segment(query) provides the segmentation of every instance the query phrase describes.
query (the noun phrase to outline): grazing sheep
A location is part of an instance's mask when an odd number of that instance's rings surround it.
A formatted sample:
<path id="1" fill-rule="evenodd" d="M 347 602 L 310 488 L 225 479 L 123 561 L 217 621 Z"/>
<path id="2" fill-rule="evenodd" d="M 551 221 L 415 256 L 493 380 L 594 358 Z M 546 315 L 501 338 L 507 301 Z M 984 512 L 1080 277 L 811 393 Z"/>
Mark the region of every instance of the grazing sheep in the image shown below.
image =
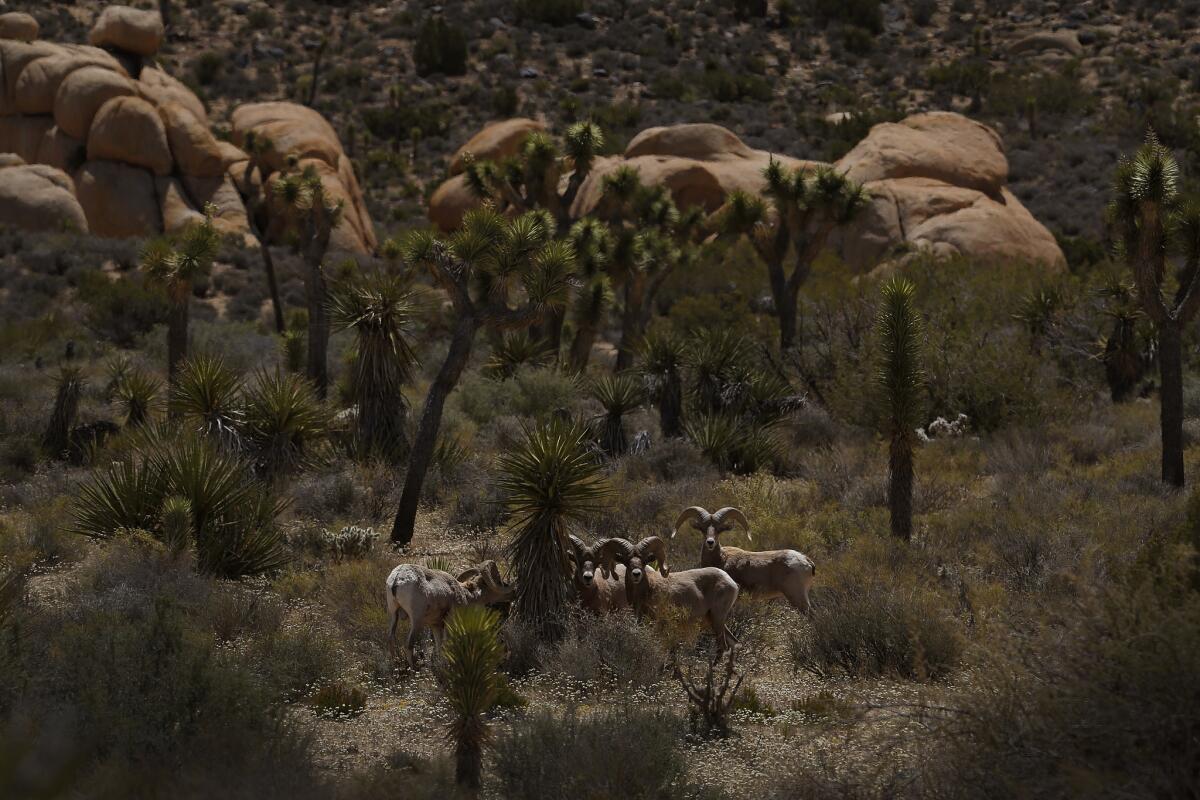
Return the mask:
<path id="1" fill-rule="evenodd" d="M 807 615 L 810 611 L 809 592 L 815 576 L 815 565 L 809 557 L 795 550 L 748 551 L 738 548 L 721 546 L 719 536 L 736 524 L 740 525 L 750 539 L 748 520 L 740 510 L 734 507 L 725 507 L 711 514 L 701 507 L 693 506 L 684 510 L 677 519 L 672 539 L 684 523 L 690 521 L 694 528 L 704 534 L 700 564 L 704 566 L 724 569 L 737 583 L 740 588 L 755 595 L 768 598 L 782 596 L 794 607 Z"/>
<path id="2" fill-rule="evenodd" d="M 573 580 L 584 608 L 597 613 L 624 609 L 628 607 L 625 586 L 625 566 L 617 565 L 614 571 L 605 570 L 598 555 L 608 539 L 600 540 L 590 547 L 577 537 L 572 534 L 569 538 L 573 549 L 569 555 L 574 564 Z M 601 574 L 597 576 L 596 572 L 599 567 Z"/>
<path id="3" fill-rule="evenodd" d="M 445 572 L 411 564 L 401 564 L 392 571 L 386 582 L 386 597 L 391 624 L 389 635 L 389 648 L 394 658 L 396 654 L 396 629 L 401 617 L 410 619 L 410 630 L 404 649 L 409 664 L 415 667 L 415 648 L 420 632 L 427 627 L 432 630 L 435 645 L 440 651 L 447 616 L 456 607 L 470 605 L 484 605 L 510 601 L 515 595 L 515 589 L 504 582 L 494 561 L 488 560 L 455 576 Z"/>
<path id="4" fill-rule="evenodd" d="M 727 621 L 738 594 L 738 586 L 730 576 L 718 568 L 706 567 L 671 573 L 667 564 L 665 543 L 659 536 L 649 536 L 635 546 L 626 539 L 617 538 L 606 540 L 597 554 L 610 570 L 615 561 L 625 565 L 625 589 L 630 606 L 640 615 L 651 611 L 658 602 L 668 602 L 687 612 L 691 620 L 707 620 L 717 640 L 718 653 L 726 650 L 730 639 L 738 641 L 727 626 Z M 648 568 L 651 561 L 657 561 L 660 572 Z"/>

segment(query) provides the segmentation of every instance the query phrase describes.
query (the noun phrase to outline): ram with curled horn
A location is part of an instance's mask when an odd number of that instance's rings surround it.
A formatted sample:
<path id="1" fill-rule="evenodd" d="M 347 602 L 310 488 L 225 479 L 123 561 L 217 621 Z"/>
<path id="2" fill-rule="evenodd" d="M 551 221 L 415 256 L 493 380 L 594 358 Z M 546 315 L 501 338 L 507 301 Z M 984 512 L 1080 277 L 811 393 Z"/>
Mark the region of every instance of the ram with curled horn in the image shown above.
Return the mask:
<path id="1" fill-rule="evenodd" d="M 687 522 L 703 535 L 700 562 L 703 567 L 717 567 L 726 571 L 737 583 L 741 589 L 759 597 L 784 597 L 793 607 L 806 614 L 810 612 L 809 592 L 815 577 L 815 565 L 809 557 L 795 550 L 749 551 L 734 547 L 723 546 L 720 541 L 720 535 L 738 525 L 746 532 L 747 540 L 751 539 L 749 522 L 744 513 L 736 507 L 724 507 L 711 514 L 700 506 L 693 506 L 684 510 L 675 522 L 672 539 Z"/>
<path id="2" fill-rule="evenodd" d="M 650 535 L 635 545 L 626 539 L 616 538 L 606 540 L 597 550 L 603 564 L 612 569 L 618 563 L 625 567 L 625 586 L 628 602 L 638 615 L 652 613 L 658 603 L 668 603 L 684 611 L 691 620 L 707 620 L 716 639 L 719 652 L 727 650 L 730 640 L 737 641 L 726 624 L 738 595 L 738 586 L 729 575 L 720 569 L 709 567 L 671 572 L 667 563 L 667 545 L 661 537 Z M 652 562 L 658 562 L 659 571 L 649 568 Z"/>
<path id="3" fill-rule="evenodd" d="M 599 553 L 610 539 L 601 539 L 590 546 L 577 536 L 569 535 L 570 550 L 567 557 L 572 565 L 572 579 L 583 607 L 588 610 L 599 613 L 627 608 L 624 565 L 618 564 L 613 567 L 603 564 Z"/>

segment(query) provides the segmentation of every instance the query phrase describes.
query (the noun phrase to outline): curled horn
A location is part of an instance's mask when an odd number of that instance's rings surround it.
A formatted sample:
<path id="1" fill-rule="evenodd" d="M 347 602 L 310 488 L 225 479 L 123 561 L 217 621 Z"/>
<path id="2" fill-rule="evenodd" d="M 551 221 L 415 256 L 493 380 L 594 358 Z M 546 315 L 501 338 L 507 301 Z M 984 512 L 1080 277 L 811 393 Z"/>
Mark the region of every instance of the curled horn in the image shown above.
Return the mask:
<path id="1" fill-rule="evenodd" d="M 455 576 L 455 580 L 460 583 L 464 583 L 473 578 L 481 576 L 481 571 L 479 567 L 472 567 L 467 569 Z"/>
<path id="2" fill-rule="evenodd" d="M 660 573 L 665 577 L 670 573 L 667 561 L 667 545 L 660 536 L 648 536 L 639 542 L 636 549 L 646 561 L 654 560 L 658 562 Z"/>
<path id="3" fill-rule="evenodd" d="M 622 538 L 615 537 L 602 540 L 596 545 L 595 550 L 604 570 L 609 573 L 614 570 L 616 561 L 624 563 L 636 552 L 632 543 Z"/>
<path id="4" fill-rule="evenodd" d="M 489 560 L 480 565 L 481 571 L 484 576 L 488 580 L 498 589 L 504 587 L 504 582 L 499 570 L 497 563 L 493 560 Z"/>
<path id="5" fill-rule="evenodd" d="M 735 507 L 724 507 L 713 514 L 713 521 L 720 527 L 724 519 L 727 517 L 735 523 L 739 525 L 746 531 L 748 540 L 750 537 L 750 528 L 748 520 L 742 511 Z"/>
<path id="6" fill-rule="evenodd" d="M 588 549 L 585 543 L 577 536 L 570 534 L 568 538 L 570 544 L 577 564 L 581 564 L 585 560 L 585 556 Z"/>
<path id="7" fill-rule="evenodd" d="M 694 523 L 698 521 L 703 525 L 711 516 L 707 510 L 699 506 L 692 506 L 683 510 L 676 521 L 672 531 L 671 538 L 675 536 L 681 526 L 690 520 Z"/>

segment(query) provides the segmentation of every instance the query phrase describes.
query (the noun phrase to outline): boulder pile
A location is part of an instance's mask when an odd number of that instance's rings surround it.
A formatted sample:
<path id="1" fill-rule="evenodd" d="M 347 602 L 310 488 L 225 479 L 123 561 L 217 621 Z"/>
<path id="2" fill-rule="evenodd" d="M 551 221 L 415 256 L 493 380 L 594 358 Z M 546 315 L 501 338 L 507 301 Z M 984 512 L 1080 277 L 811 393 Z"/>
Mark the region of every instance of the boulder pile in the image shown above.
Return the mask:
<path id="1" fill-rule="evenodd" d="M 915 251 L 930 251 L 939 256 L 962 254 L 986 260 L 1019 261 L 1055 271 L 1065 268 L 1065 259 L 1052 234 L 1031 215 L 1007 189 L 1008 164 L 997 132 L 956 113 L 933 112 L 875 126 L 864 140 L 833 166 L 867 188 L 871 200 L 853 225 L 837 234 L 832 244 L 851 267 L 863 271 Z M 685 124 L 644 130 L 632 139 L 622 155 L 596 159 L 570 210 L 573 219 L 592 213 L 600 203 L 603 177 L 625 164 L 637 170 L 644 182 L 667 186 L 678 204 L 716 211 L 734 189 L 761 194 L 765 184 L 763 169 L 772 157 L 791 167 L 819 164 L 750 148 L 732 132 L 714 124 Z M 461 165 L 466 150 L 478 159 L 498 159 L 515 152 L 527 134 L 542 127 L 530 120 L 512 120 L 488 126 L 459 151 L 454 163 Z M 466 211 L 480 203 L 458 174 L 440 186 L 431 199 L 430 219 L 444 231 L 457 227 Z"/>
<path id="2" fill-rule="evenodd" d="M 5 188 L 20 182 L 21 193 L 7 188 L 0 196 L 0 224 L 49 229 L 68 227 L 106 237 L 142 237 L 174 232 L 201 218 L 201 210 L 210 203 L 216 208 L 215 223 L 221 232 L 247 237 L 250 229 L 246 208 L 233 178 L 244 175 L 247 156 L 234 144 L 215 138 L 203 104 L 193 92 L 152 61 L 163 40 L 163 24 L 158 12 L 111 5 L 98 16 L 86 45 L 58 44 L 37 40 L 38 23 L 26 14 L 0 14 L 0 153 L 15 156 L 0 162 Z M 281 161 L 294 151 L 301 159 L 318 158 L 332 194 L 346 200 L 346 213 L 333 245 L 351 252 L 372 252 L 377 244 L 358 184 L 333 130 L 315 111 L 290 104 L 265 104 L 274 108 L 273 124 L 268 127 Z M 235 120 L 258 120 L 254 105 L 235 110 Z M 235 138 L 259 122 L 235 123 Z M 311 139 L 323 142 L 319 153 L 311 153 L 304 144 Z"/>

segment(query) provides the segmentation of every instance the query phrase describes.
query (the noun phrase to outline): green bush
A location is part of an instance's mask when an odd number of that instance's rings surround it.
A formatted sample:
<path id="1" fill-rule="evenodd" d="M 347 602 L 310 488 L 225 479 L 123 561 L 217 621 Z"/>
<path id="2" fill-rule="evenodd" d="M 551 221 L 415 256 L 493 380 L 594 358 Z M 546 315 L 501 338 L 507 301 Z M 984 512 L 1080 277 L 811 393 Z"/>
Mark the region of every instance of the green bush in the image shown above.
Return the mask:
<path id="1" fill-rule="evenodd" d="M 155 325 L 165 323 L 168 311 L 167 299 L 161 287 L 146 281 L 144 275 L 139 272 L 113 281 L 100 270 L 90 270 L 80 274 L 78 281 L 78 296 L 85 307 L 84 325 L 98 336 L 122 348 L 130 348 L 136 345 L 138 338 L 150 332 Z"/>
<path id="2" fill-rule="evenodd" d="M 637 686 L 652 686 L 661 680 L 668 656 L 659 636 L 627 613 L 609 613 L 598 617 L 578 616 L 572 618 L 562 639 L 554 644 L 545 646 L 538 657 L 543 668 L 582 684 L 609 682 L 618 687 Z"/>
<path id="3" fill-rule="evenodd" d="M 572 712 L 561 716 L 548 712 L 538 712 L 498 737 L 493 747 L 496 779 L 501 796 L 508 798 L 622 797 L 632 800 L 661 800 L 685 796 L 677 785 L 683 776 L 683 759 L 679 744 L 682 737 L 681 721 L 665 712 L 634 706 L 621 709 L 607 709 L 585 717 Z"/>
<path id="4" fill-rule="evenodd" d="M 878 35 L 883 32 L 883 22 L 882 5 L 880 0 L 809 0 L 810 12 L 817 21 L 823 24 L 836 22 L 864 29 L 872 34 Z"/>
<path id="5" fill-rule="evenodd" d="M 433 16 L 426 21 L 419 31 L 413 53 L 414 60 L 418 74 L 424 76 L 437 73 L 453 76 L 465 75 L 467 64 L 467 38 L 461 28 L 449 24 L 441 16 Z"/>
<path id="6" fill-rule="evenodd" d="M 574 21 L 576 16 L 584 10 L 583 0 L 517 0 L 516 8 L 519 19 L 557 26 L 569 24 Z"/>

